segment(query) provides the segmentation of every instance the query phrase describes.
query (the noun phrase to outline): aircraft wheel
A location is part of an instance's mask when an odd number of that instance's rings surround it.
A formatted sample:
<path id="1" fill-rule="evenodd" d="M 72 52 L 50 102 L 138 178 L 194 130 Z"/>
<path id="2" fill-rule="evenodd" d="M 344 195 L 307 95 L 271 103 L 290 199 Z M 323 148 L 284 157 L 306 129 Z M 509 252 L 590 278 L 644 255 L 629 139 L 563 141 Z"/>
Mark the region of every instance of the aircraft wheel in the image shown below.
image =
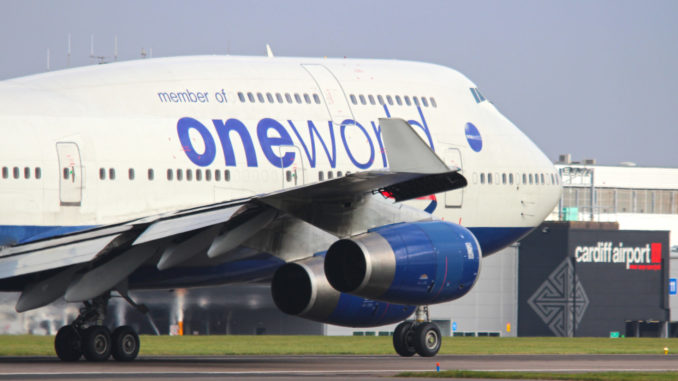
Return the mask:
<path id="1" fill-rule="evenodd" d="M 414 346 L 418 354 L 423 357 L 434 357 L 438 352 L 442 342 L 442 337 L 439 329 L 434 323 L 426 322 L 415 327 L 413 336 Z"/>
<path id="2" fill-rule="evenodd" d="M 60 328 L 56 335 L 54 344 L 56 353 L 60 360 L 68 362 L 73 362 L 78 360 L 82 355 L 81 338 L 76 328 L 71 325 L 67 325 Z"/>
<path id="3" fill-rule="evenodd" d="M 409 357 L 413 356 L 416 352 L 415 348 L 412 342 L 414 332 L 413 323 L 405 321 L 399 324 L 396 328 L 394 332 L 393 339 L 393 345 L 396 352 L 401 356 L 405 357 Z"/>
<path id="4" fill-rule="evenodd" d="M 128 326 L 121 326 L 114 330 L 111 337 L 112 339 L 112 354 L 116 361 L 132 361 L 137 357 L 140 347 L 139 337 L 132 327 Z"/>
<path id="5" fill-rule="evenodd" d="M 111 353 L 111 336 L 108 328 L 101 326 L 92 326 L 83 331 L 82 346 L 82 350 L 83 354 L 88 361 L 103 361 L 107 360 Z"/>

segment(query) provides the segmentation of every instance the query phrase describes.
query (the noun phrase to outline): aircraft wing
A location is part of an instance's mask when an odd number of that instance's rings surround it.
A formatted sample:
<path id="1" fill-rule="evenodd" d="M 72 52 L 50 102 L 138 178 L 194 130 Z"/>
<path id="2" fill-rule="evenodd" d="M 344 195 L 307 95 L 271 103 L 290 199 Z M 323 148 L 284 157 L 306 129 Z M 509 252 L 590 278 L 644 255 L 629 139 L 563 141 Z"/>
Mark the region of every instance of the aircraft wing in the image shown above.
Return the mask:
<path id="1" fill-rule="evenodd" d="M 20 312 L 48 304 L 62 296 L 70 302 L 90 300 L 109 290 L 122 287 L 129 275 L 141 266 L 149 263 L 163 271 L 205 252 L 210 258 L 228 254 L 281 216 L 296 218 L 338 237 L 348 236 L 392 222 L 393 217 L 369 210 L 370 200 L 377 193 L 401 201 L 463 187 L 467 180 L 454 168 L 448 168 L 403 119 L 379 119 L 390 166 L 388 170 L 353 173 L 343 177 L 251 197 L 163 214 L 40 240 L 0 249 L 0 285 L 12 285 L 23 292 L 15 308 Z"/>

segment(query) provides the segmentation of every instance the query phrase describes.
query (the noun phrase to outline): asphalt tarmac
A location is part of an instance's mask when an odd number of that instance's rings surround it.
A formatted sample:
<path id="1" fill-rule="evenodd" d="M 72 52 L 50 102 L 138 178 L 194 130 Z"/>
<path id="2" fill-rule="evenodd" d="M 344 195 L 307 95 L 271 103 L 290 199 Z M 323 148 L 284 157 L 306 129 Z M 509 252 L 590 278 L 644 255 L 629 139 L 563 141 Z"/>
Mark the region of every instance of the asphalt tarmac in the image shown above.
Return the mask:
<path id="1" fill-rule="evenodd" d="M 99 363 L 86 362 L 62 363 L 54 357 L 0 357 L 0 379 L 44 380 L 88 379 L 105 380 L 113 379 L 136 380 L 202 379 L 220 379 L 224 378 L 258 380 L 289 380 L 326 378 L 339 379 L 382 380 L 403 371 L 416 371 L 435 370 L 436 362 L 440 363 L 441 370 L 456 369 L 501 371 L 506 370 L 572 372 L 599 371 L 678 371 L 678 356 L 668 355 L 440 355 L 433 358 L 386 356 L 203 356 L 187 357 L 165 356 L 157 357 L 143 356 L 131 363 L 120 363 L 113 360 Z"/>

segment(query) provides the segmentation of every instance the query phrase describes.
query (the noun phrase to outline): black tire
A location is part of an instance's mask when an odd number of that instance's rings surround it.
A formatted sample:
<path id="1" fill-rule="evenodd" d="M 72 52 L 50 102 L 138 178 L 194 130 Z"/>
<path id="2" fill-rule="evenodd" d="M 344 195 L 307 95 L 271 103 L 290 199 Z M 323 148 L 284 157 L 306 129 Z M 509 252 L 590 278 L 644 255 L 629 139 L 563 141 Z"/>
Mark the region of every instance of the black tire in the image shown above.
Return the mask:
<path id="1" fill-rule="evenodd" d="M 73 362 L 78 360 L 82 355 L 81 338 L 79 332 L 71 325 L 67 325 L 60 328 L 55 338 L 55 342 L 54 342 L 56 354 L 60 360 L 68 362 Z"/>
<path id="2" fill-rule="evenodd" d="M 405 357 L 409 357 L 413 356 L 416 352 L 415 348 L 413 344 L 413 337 L 414 331 L 412 322 L 406 322 L 399 323 L 394 332 L 393 339 L 393 345 L 396 352 L 401 356 Z"/>
<path id="3" fill-rule="evenodd" d="M 418 354 L 423 357 L 432 357 L 436 355 L 441 347 L 442 337 L 439 329 L 435 324 L 428 322 L 422 323 L 415 327 L 413 336 L 414 346 Z"/>
<path id="4" fill-rule="evenodd" d="M 83 331 L 82 337 L 82 351 L 85 358 L 89 361 L 103 361 L 107 360 L 111 353 L 111 336 L 108 328 L 101 326 L 92 326 Z"/>
<path id="5" fill-rule="evenodd" d="M 132 361 L 137 357 L 140 347 L 139 337 L 133 328 L 129 326 L 122 326 L 115 329 L 111 336 L 112 340 L 112 354 L 116 361 Z"/>

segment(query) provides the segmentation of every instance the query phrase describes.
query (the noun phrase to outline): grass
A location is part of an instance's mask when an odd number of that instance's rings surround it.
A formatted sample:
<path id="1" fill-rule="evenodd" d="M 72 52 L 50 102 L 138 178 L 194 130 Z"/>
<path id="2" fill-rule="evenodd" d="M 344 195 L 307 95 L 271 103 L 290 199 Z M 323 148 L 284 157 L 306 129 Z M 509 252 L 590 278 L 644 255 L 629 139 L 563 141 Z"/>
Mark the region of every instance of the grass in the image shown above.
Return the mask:
<path id="1" fill-rule="evenodd" d="M 246 336 L 238 335 L 224 336 L 214 335 L 210 336 L 141 336 L 141 356 L 148 355 L 254 355 L 277 354 L 325 354 L 329 355 L 344 354 L 379 354 L 390 355 L 394 354 L 391 337 L 313 336 Z M 440 354 L 633 354 L 663 354 L 664 347 L 668 347 L 671 353 L 678 353 L 678 339 L 638 338 L 615 339 L 603 338 L 522 338 L 446 337 L 443 342 Z M 7 335 L 0 335 L 0 356 L 54 356 L 53 336 Z"/>
<path id="2" fill-rule="evenodd" d="M 678 380 L 678 372 L 597 372 L 575 373 L 535 372 L 498 372 L 476 371 L 450 370 L 451 371 L 431 372 L 407 372 L 399 374 L 395 377 L 449 378 L 514 379 L 558 380 L 612 381 L 622 381 L 653 380 L 661 381 L 668 380 Z"/>

